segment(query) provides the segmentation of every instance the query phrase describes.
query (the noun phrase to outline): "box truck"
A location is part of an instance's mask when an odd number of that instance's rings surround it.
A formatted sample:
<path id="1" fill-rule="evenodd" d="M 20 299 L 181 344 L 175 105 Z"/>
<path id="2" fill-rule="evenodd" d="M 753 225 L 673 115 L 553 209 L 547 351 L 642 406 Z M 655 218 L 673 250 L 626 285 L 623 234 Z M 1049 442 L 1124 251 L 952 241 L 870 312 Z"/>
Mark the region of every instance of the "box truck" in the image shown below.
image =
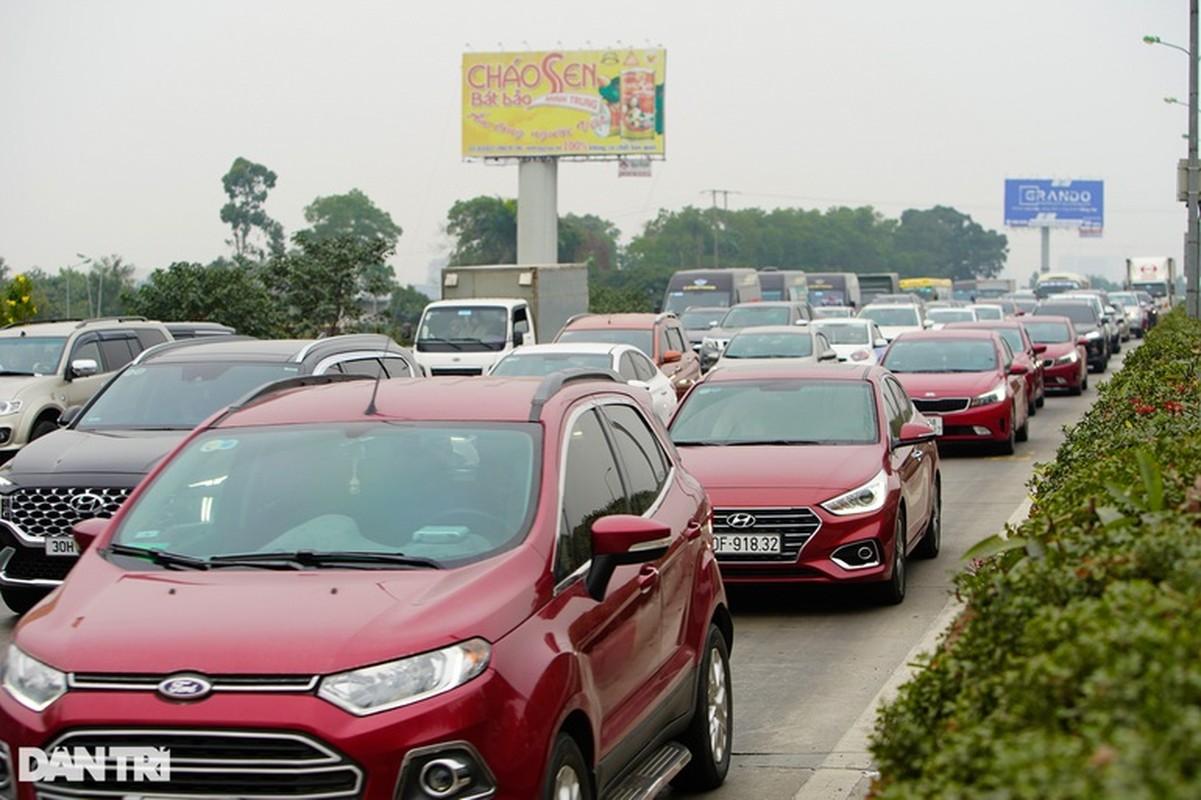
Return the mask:
<path id="1" fill-rule="evenodd" d="M 1158 257 L 1134 257 L 1126 259 L 1126 288 L 1132 291 L 1144 291 L 1150 294 L 1161 308 L 1170 308 L 1174 301 L 1176 274 L 1175 260 L 1171 257 L 1160 256 Z"/>
<path id="2" fill-rule="evenodd" d="M 433 375 L 482 375 L 505 353 L 517 346 L 552 340 L 569 317 L 588 310 L 588 273 L 585 264 L 562 264 L 558 265 L 491 265 L 443 268 L 441 275 L 442 299 L 427 304 L 418 323 L 413 346 L 416 359 Z"/>

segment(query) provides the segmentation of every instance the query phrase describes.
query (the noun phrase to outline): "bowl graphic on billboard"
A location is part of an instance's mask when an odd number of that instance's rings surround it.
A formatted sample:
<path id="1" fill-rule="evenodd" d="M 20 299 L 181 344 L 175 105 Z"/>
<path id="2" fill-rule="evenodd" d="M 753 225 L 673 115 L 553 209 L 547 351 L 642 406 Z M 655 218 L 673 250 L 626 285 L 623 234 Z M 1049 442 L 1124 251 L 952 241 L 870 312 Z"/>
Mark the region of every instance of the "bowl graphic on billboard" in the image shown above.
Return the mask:
<path id="1" fill-rule="evenodd" d="M 655 71 L 648 68 L 629 68 L 622 70 L 620 78 L 621 102 L 621 137 L 628 139 L 639 139 L 654 138 L 656 125 L 655 115 L 656 103 Z"/>

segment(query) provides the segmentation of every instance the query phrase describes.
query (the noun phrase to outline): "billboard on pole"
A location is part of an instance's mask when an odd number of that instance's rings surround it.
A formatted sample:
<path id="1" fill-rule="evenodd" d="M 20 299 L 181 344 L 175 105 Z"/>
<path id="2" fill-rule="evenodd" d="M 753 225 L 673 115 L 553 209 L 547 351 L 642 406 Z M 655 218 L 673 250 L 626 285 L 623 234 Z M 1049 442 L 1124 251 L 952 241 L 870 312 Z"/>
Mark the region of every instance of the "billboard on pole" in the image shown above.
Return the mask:
<path id="1" fill-rule="evenodd" d="M 1090 180 L 1011 179 L 1005 179 L 1005 225 L 1013 227 L 1066 227 L 1099 232 L 1103 227 L 1104 192 L 1103 181 Z"/>
<path id="2" fill-rule="evenodd" d="M 462 154 L 464 158 L 581 157 L 607 158 L 664 156 L 665 152 L 664 121 L 665 50 L 661 49 L 622 49 L 614 50 L 464 53 L 462 65 Z"/>

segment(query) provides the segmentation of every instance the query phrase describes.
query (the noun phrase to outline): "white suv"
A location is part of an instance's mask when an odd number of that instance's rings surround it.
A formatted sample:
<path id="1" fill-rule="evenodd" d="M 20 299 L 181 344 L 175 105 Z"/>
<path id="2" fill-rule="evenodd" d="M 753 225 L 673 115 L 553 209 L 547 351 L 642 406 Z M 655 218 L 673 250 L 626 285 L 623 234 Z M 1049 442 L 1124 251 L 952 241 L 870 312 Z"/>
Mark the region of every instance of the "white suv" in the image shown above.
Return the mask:
<path id="1" fill-rule="evenodd" d="M 59 416 L 68 407 L 82 404 L 96 392 L 111 373 L 122 367 L 147 348 L 174 338 L 162 323 L 138 317 L 122 317 L 56 322 L 28 323 L 0 328 L 0 463 L 8 460 L 25 444 L 56 429 Z"/>

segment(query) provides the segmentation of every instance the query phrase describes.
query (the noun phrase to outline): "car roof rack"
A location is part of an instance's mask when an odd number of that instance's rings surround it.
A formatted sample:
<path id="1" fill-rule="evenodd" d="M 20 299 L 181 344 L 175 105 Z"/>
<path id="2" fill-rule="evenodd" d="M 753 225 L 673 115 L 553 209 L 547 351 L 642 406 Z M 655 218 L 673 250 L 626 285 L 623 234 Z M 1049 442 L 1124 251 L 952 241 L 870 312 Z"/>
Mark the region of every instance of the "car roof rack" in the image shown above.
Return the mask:
<path id="1" fill-rule="evenodd" d="M 580 319 L 586 318 L 595 315 L 590 312 L 581 312 L 583 313 L 578 313 L 571 316 L 567 319 L 563 326 L 564 327 Z"/>
<path id="2" fill-rule="evenodd" d="M 225 418 L 231 413 L 241 409 L 266 396 L 287 390 L 301 387 L 326 385 L 341 382 L 371 380 L 376 381 L 376 377 L 364 374 L 336 373 L 326 373 L 318 375 L 304 375 L 285 378 L 267 383 L 254 389 L 239 399 L 230 404 L 215 422 Z"/>
<path id="3" fill-rule="evenodd" d="M 620 383 L 625 382 L 621 375 L 611 370 L 592 368 L 577 367 L 560 370 L 552 373 L 543 378 L 536 391 L 532 400 L 529 418 L 529 422 L 537 422 L 541 415 L 542 408 L 555 394 L 568 385 L 582 381 L 610 381 Z"/>

